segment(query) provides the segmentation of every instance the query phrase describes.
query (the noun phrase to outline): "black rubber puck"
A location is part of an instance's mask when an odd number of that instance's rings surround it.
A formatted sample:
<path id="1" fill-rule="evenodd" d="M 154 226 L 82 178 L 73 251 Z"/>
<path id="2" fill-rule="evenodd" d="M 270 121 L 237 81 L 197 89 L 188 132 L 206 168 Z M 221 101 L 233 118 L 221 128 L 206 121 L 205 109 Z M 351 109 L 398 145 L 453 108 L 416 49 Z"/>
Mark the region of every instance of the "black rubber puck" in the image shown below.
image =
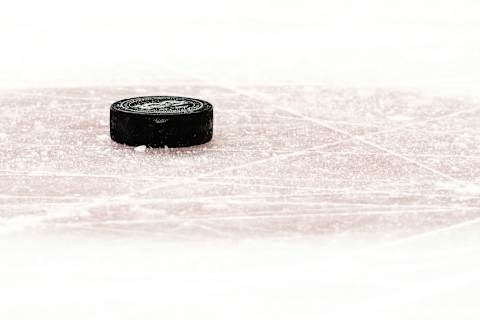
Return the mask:
<path id="1" fill-rule="evenodd" d="M 118 101 L 112 104 L 110 110 L 110 133 L 112 140 L 126 145 L 135 146 L 144 145 L 148 147 L 183 147 L 206 143 L 211 140 L 213 132 L 213 108 L 211 104 L 202 100 L 184 97 L 164 96 L 147 96 L 126 99 Z"/>

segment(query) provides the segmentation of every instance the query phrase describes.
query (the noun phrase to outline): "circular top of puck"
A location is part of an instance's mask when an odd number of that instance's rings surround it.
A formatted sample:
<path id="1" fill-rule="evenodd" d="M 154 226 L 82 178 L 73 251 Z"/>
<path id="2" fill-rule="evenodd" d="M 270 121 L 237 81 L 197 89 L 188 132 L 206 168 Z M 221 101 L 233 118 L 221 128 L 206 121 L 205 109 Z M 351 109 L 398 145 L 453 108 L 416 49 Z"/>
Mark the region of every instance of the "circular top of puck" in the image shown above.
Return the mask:
<path id="1" fill-rule="evenodd" d="M 144 145 L 150 147 L 183 147 L 205 143 L 211 140 L 213 132 L 213 106 L 205 101 L 186 97 L 164 96 L 146 96 L 126 99 L 115 102 L 110 107 L 110 134 L 112 139 L 117 142 L 133 146 Z"/>
<path id="2" fill-rule="evenodd" d="M 195 113 L 208 110 L 212 108 L 211 104 L 205 101 L 193 98 L 170 96 L 146 96 L 144 97 L 138 97 L 121 100 L 114 103 L 111 108 L 118 111 L 156 115 L 170 115 Z"/>

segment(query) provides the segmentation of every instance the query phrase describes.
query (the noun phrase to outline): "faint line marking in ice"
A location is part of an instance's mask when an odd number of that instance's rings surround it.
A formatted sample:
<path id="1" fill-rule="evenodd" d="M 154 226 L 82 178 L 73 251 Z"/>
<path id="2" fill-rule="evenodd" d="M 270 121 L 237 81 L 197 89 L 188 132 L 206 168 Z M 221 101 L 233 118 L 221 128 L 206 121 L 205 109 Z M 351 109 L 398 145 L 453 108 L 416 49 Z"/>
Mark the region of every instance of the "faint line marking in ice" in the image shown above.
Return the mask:
<path id="1" fill-rule="evenodd" d="M 125 176 L 114 175 L 92 174 L 88 174 L 63 172 L 57 171 L 58 172 L 46 171 L 28 171 L 6 170 L 0 170 L 0 175 L 8 175 L 31 176 L 37 176 L 60 177 L 82 177 L 89 178 L 93 177 L 98 178 L 121 179 L 130 180 L 136 180 L 145 181 L 143 180 L 152 181 L 156 181 L 159 179 L 144 177 L 146 178 L 140 178 Z"/>
<path id="2" fill-rule="evenodd" d="M 93 222 L 96 224 L 118 224 L 129 225 L 157 223 L 180 222 L 224 221 L 247 220 L 274 220 L 283 219 L 322 218 L 362 216 L 368 217 L 373 216 L 389 216 L 410 215 L 418 213 L 445 213 L 449 215 L 450 211 L 446 209 L 439 209 L 433 210 L 418 210 L 406 211 L 402 210 L 361 212 L 343 213 L 303 213 L 299 214 L 295 213 L 275 214 L 276 210 L 268 211 L 257 212 L 252 215 L 236 215 L 214 216 L 203 217 L 197 216 L 173 217 L 168 217 L 157 219 L 114 220 L 100 220 Z M 92 222 L 66 222 L 67 224 L 86 225 L 92 224 Z M 473 211 L 473 209 L 469 210 L 461 209 L 464 211 Z"/>
<path id="3" fill-rule="evenodd" d="M 104 97 L 94 97 L 96 96 L 88 97 L 82 97 L 81 95 L 71 96 L 60 95 L 52 94 L 48 94 L 37 92 L 25 92 L 24 91 L 23 96 L 32 98 L 39 97 L 50 98 L 55 100 L 58 99 L 69 99 L 78 101 L 79 100 L 85 100 L 89 102 L 87 103 L 94 103 L 110 101 L 107 99 L 102 98 Z M 83 102 L 77 102 L 79 103 L 74 103 L 74 105 L 87 104 Z"/>
<path id="4" fill-rule="evenodd" d="M 349 139 L 357 140 L 365 144 L 392 155 L 400 158 L 410 163 L 414 164 L 442 177 L 456 182 L 468 184 L 468 183 L 455 178 L 407 157 L 369 141 L 365 139 L 361 136 L 357 136 L 343 130 L 335 128 L 325 124 L 324 122 L 316 118 L 292 111 L 291 109 L 279 107 L 274 105 L 273 109 L 281 110 L 318 124 L 329 130 L 349 136 Z M 194 77 L 209 84 L 227 89 L 255 100 L 261 102 L 258 97 L 247 91 L 242 90 L 236 87 L 222 84 L 216 84 L 215 82 L 198 75 L 198 71 Z M 472 107 L 472 108 L 451 113 L 443 117 L 432 118 L 424 121 L 424 122 L 428 122 L 442 118 L 453 117 L 465 113 L 471 112 L 477 109 L 477 107 Z M 176 67 L 166 66 L 167 69 L 175 70 L 178 72 L 192 75 L 191 71 L 188 73 L 181 68 Z M 423 122 L 420 121 L 406 124 L 400 127 L 407 127 L 417 125 Z M 379 135 L 379 132 L 375 133 Z M 272 102 L 266 101 L 268 103 Z"/>
<path id="5" fill-rule="evenodd" d="M 428 166 L 413 159 L 407 157 L 401 154 L 386 148 L 382 146 L 368 140 L 361 136 L 357 136 L 350 133 L 344 130 L 340 129 L 327 125 L 322 121 L 316 118 L 304 115 L 300 113 L 291 110 L 287 108 L 279 108 L 279 109 L 290 112 L 312 122 L 316 123 L 326 128 L 339 133 L 349 136 L 353 139 L 375 148 L 405 161 L 416 165 L 435 174 L 444 178 L 450 180 L 460 183 L 467 183 Z"/>
<path id="6" fill-rule="evenodd" d="M 281 110 L 286 111 L 294 115 L 296 115 L 319 124 L 324 127 L 339 133 L 345 134 L 356 140 L 392 155 L 400 158 L 407 162 L 414 164 L 443 178 L 460 183 L 467 185 L 471 185 L 469 183 L 459 180 L 455 178 L 437 170 L 412 159 L 369 141 L 359 136 L 353 135 L 343 130 L 338 129 L 327 125 L 318 119 L 294 112 L 291 110 L 283 108 L 273 107 Z M 472 112 L 478 108 L 472 108 L 467 110 L 461 110 L 457 112 L 450 114 L 450 117 L 453 117 L 463 113 Z M 258 98 L 250 95 L 242 93 L 238 88 L 231 88 L 224 86 L 220 86 L 232 90 L 232 91 L 249 96 L 253 99 L 258 100 Z M 431 121 L 438 120 L 438 117 L 434 119 L 428 119 Z M 418 125 L 418 122 L 414 123 L 409 125 Z M 473 223 L 477 222 L 477 219 L 473 219 Z M 212 84 L 212 81 L 206 81 Z M 203 80 L 200 76 L 199 80 Z M 181 72 L 185 72 L 184 71 L 180 69 Z M 463 226 L 465 223 L 459 225 Z M 478 221 L 480 221 L 479 217 Z"/>
<path id="7" fill-rule="evenodd" d="M 407 196 L 418 195 L 418 192 L 404 192 L 393 190 L 359 190 L 336 188 L 326 188 L 304 187 L 293 185 L 274 185 L 262 184 L 248 183 L 228 182 L 216 181 L 212 180 L 206 181 L 201 181 L 201 180 L 196 183 L 220 185 L 235 186 L 257 187 L 262 188 L 284 189 L 293 190 L 303 190 L 317 192 L 321 192 L 323 193 L 301 194 L 295 194 L 295 196 L 302 196 L 333 195 L 356 194 L 383 194 L 392 195 Z M 434 193 L 422 193 L 421 196 L 436 197 L 443 197 L 448 196 L 448 194 Z"/>
<path id="8" fill-rule="evenodd" d="M 320 150 L 327 147 L 338 145 L 345 142 L 353 140 L 356 138 L 361 137 L 348 134 L 346 139 L 341 139 L 337 141 L 315 146 L 305 149 L 299 151 L 295 151 L 279 154 L 275 154 L 269 157 L 257 160 L 252 161 L 242 164 L 228 167 L 212 171 L 198 176 L 193 178 L 187 178 L 180 183 L 187 183 L 191 181 L 196 181 L 200 178 L 208 177 L 215 174 L 231 170 L 239 169 L 247 167 L 252 165 L 264 163 L 270 161 L 274 159 L 285 159 L 306 154 L 310 152 Z M 401 130 L 406 127 L 411 126 L 415 124 L 404 124 L 393 128 L 376 132 L 371 134 L 379 134 L 392 131 Z M 466 110 L 462 110 L 448 115 L 449 116 L 457 115 L 464 112 L 467 112 Z M 431 121 L 438 120 L 439 117 L 436 118 L 423 121 L 421 121 L 426 123 Z M 157 189 L 172 185 L 172 184 L 161 185 L 156 188 Z M 449 180 L 454 179 L 454 181 L 461 182 L 452 177 L 449 177 Z M 472 110 L 468 110 L 469 113 Z M 174 186 L 177 183 L 173 183 Z M 328 127 L 324 127 L 328 129 Z"/>
<path id="9" fill-rule="evenodd" d="M 480 217 L 475 218 L 445 227 L 432 230 L 422 233 L 407 237 L 380 245 L 376 248 L 381 248 L 394 246 L 399 245 L 420 239 L 429 237 L 446 232 L 459 229 L 479 223 L 480 223 Z M 480 210 L 479 213 L 480 215 Z"/>

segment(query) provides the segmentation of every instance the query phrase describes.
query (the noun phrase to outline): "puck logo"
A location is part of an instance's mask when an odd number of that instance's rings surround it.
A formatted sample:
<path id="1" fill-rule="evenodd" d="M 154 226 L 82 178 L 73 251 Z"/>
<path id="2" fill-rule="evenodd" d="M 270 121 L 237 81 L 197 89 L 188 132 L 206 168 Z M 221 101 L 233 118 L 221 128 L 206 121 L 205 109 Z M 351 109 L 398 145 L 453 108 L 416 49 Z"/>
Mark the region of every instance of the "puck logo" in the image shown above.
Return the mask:
<path id="1" fill-rule="evenodd" d="M 191 98 L 177 97 L 159 96 L 157 97 L 141 97 L 118 101 L 112 107 L 117 110 L 136 113 L 153 114 L 185 114 L 198 112 L 205 109 L 208 109 L 209 105 L 203 101 Z"/>

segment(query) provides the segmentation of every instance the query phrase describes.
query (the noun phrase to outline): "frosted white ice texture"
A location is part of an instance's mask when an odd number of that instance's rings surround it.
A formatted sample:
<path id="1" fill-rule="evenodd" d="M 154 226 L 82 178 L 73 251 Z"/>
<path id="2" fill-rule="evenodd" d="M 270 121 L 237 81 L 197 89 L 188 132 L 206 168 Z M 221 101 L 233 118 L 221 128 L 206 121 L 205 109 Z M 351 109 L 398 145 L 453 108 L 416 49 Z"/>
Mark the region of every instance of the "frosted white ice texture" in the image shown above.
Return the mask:
<path id="1" fill-rule="evenodd" d="M 168 318 L 308 319 L 329 318 L 409 319 L 478 318 L 477 298 L 480 260 L 480 107 L 466 99 L 450 99 L 422 94 L 381 89 L 336 89 L 314 86 L 272 86 L 233 88 L 200 85 L 163 87 L 55 89 L 4 91 L 0 96 L 0 222 L 2 262 L 0 266 L 0 290 L 2 318 L 19 319 L 42 313 L 50 319 L 81 318 L 155 319 L 164 315 Z M 112 142 L 108 135 L 108 109 L 111 102 L 141 93 L 147 96 L 167 92 L 209 100 L 215 107 L 214 140 L 206 145 L 179 149 L 152 149 L 127 147 Z"/>
<path id="2" fill-rule="evenodd" d="M 145 152 L 146 150 L 146 146 L 144 145 L 140 145 L 142 146 L 138 146 L 134 148 L 134 151 L 139 152 Z"/>

